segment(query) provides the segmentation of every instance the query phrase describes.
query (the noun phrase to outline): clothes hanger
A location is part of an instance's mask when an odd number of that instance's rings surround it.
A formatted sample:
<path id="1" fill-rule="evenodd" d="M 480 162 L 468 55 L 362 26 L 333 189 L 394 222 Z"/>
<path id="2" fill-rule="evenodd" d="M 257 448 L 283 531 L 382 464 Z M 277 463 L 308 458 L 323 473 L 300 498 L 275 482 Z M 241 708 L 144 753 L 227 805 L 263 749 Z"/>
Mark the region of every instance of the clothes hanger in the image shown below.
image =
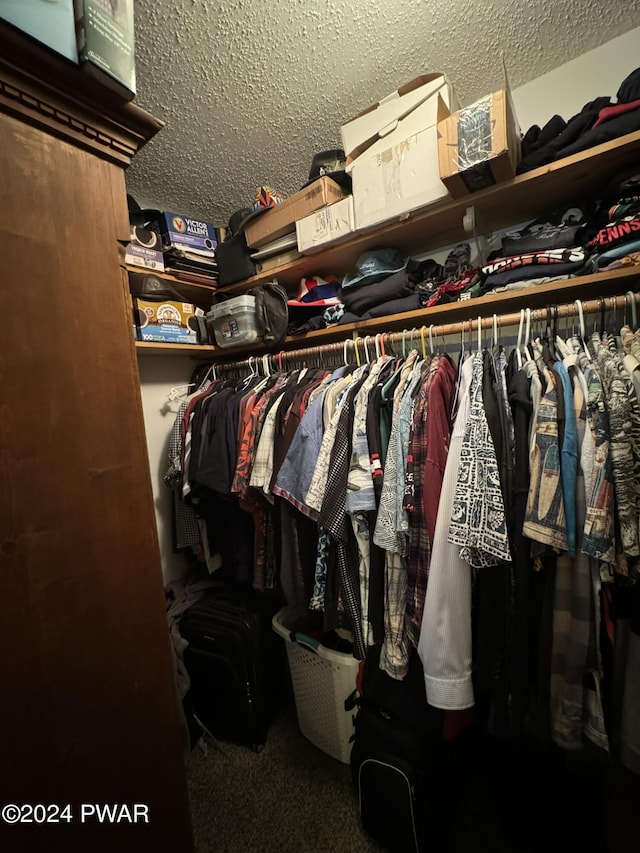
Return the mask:
<path id="1" fill-rule="evenodd" d="M 402 334 L 402 348 L 403 358 L 396 367 L 392 374 L 382 387 L 381 395 L 383 400 L 387 401 L 389 397 L 389 394 L 398 381 L 406 359 L 406 329 L 403 329 Z"/>
<path id="2" fill-rule="evenodd" d="M 522 369 L 522 356 L 521 352 L 522 338 L 523 328 L 525 313 L 524 309 L 521 309 L 515 350 L 515 356 L 518 367 L 518 370 Z"/>
<path id="3" fill-rule="evenodd" d="M 357 367 L 359 368 L 361 364 L 360 355 L 358 348 L 358 344 L 360 339 L 357 335 L 353 341 L 354 350 L 356 362 Z"/>
<path id="4" fill-rule="evenodd" d="M 199 383 L 197 388 L 197 392 L 203 390 L 206 383 L 210 380 L 213 382 L 217 382 L 217 376 L 215 364 L 211 363 Z"/>
<path id="5" fill-rule="evenodd" d="M 615 331 L 617 327 L 617 306 L 615 297 L 611 297 L 611 303 L 612 323 L 611 327 L 613 330 L 613 334 L 615 337 Z"/>
<path id="6" fill-rule="evenodd" d="M 478 352 L 482 352 L 482 320 L 481 316 L 478 316 Z"/>
<path id="7" fill-rule="evenodd" d="M 526 317 L 525 340 L 524 348 L 525 360 L 529 362 L 533 361 L 533 357 L 531 352 L 529 349 L 529 345 L 531 334 L 531 325 L 532 309 L 527 306 L 526 313 Z"/>
<path id="8" fill-rule="evenodd" d="M 579 321 L 579 339 L 585 353 L 590 360 L 594 360 L 589 350 L 586 338 L 586 333 L 584 315 L 582 301 L 578 299 L 574 301 L 578 311 Z"/>
<path id="9" fill-rule="evenodd" d="M 462 321 L 461 328 L 461 353 L 456 376 L 454 392 L 452 396 L 450 415 L 451 422 L 455 419 L 455 415 L 457 411 L 463 375 L 463 363 L 468 363 L 468 356 L 472 355 L 472 320 L 469 320 L 468 353 L 465 357 L 464 342 L 464 329 L 466 321 Z"/>
<path id="10" fill-rule="evenodd" d="M 638 330 L 637 305 L 634 292 L 630 290 L 626 295 L 629 296 L 630 302 L 632 331 L 635 332 Z M 625 303 L 626 306 L 626 300 Z"/>
<path id="11" fill-rule="evenodd" d="M 437 343 L 437 353 L 442 355 L 451 360 L 451 358 L 446 351 L 446 341 L 444 331 L 444 326 L 440 326 L 440 336 L 442 347 L 440 347 L 440 342 Z"/>
<path id="12" fill-rule="evenodd" d="M 195 383 L 192 382 L 172 387 L 167 394 L 166 399 L 167 402 L 173 402 L 180 398 L 180 397 L 189 396 L 189 389 L 195 387 Z M 200 385 L 204 384 L 205 379 Z"/>
<path id="13" fill-rule="evenodd" d="M 379 360 L 381 356 L 380 341 L 381 336 L 379 332 L 375 335 L 374 342 L 375 346 L 376 360 Z"/>
<path id="14" fill-rule="evenodd" d="M 371 363 L 370 352 L 369 354 L 368 344 L 372 336 L 367 335 L 364 339 L 363 344 L 366 362 L 369 364 Z"/>
<path id="15" fill-rule="evenodd" d="M 425 338 L 425 332 L 426 328 L 423 324 L 420 331 L 421 345 L 423 360 L 425 360 L 426 362 L 427 356 Z"/>
<path id="16" fill-rule="evenodd" d="M 600 337 L 602 340 L 604 333 L 605 304 L 603 297 L 598 297 L 599 310 L 600 316 L 600 324 L 599 331 Z"/>

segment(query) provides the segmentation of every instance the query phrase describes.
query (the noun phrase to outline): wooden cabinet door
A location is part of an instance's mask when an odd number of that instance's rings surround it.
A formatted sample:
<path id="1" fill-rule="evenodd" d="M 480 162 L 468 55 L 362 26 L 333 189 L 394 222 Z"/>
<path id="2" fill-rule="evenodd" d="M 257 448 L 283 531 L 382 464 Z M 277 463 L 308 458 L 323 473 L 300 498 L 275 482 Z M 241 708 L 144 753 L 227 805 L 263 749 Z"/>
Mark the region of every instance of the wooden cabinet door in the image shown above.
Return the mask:
<path id="1" fill-rule="evenodd" d="M 0 848 L 11 851 L 45 849 L 41 839 L 48 838 L 56 849 L 91 851 L 191 851 L 192 845 L 184 767 L 185 751 L 165 609 L 132 327 L 121 280 L 116 240 L 127 217 L 122 168 L 8 115 L 0 115 L 0 568 L 3 603 L 0 636 L 2 666 L 0 760 L 0 803 L 70 803 L 74 820 L 51 826 L 0 825 Z M 80 823 L 80 804 L 146 804 L 149 823 L 100 824 L 96 818 Z"/>

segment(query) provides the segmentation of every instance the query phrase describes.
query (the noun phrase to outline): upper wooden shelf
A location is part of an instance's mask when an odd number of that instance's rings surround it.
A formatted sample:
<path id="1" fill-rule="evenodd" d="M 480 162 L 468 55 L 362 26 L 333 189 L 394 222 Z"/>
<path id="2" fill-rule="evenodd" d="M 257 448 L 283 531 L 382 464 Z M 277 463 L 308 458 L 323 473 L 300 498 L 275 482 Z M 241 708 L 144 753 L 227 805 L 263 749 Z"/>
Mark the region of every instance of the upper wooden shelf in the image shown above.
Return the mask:
<path id="1" fill-rule="evenodd" d="M 637 164 L 640 158 L 640 132 L 635 132 L 532 171 L 460 199 L 441 202 L 409 215 L 401 221 L 393 221 L 356 235 L 351 239 L 235 284 L 218 289 L 227 294 L 238 294 L 265 281 L 277 279 L 289 292 L 294 293 L 301 277 L 308 275 L 341 275 L 355 270 L 355 262 L 362 252 L 375 248 L 396 248 L 408 256 L 447 246 L 461 240 L 469 240 L 470 236 L 464 229 L 462 220 L 468 206 L 474 205 L 477 234 L 485 234 L 503 227 L 534 219 L 565 204 L 577 204 L 596 195 L 616 173 L 628 166 Z"/>

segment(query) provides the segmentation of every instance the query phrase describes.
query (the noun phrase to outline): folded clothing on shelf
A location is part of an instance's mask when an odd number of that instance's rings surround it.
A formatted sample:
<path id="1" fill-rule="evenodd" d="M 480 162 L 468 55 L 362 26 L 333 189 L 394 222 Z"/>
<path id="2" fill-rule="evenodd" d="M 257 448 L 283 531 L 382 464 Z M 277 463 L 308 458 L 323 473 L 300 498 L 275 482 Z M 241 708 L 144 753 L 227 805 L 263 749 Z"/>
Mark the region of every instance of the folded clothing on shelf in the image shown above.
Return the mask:
<path id="1" fill-rule="evenodd" d="M 529 223 L 520 230 L 506 232 L 502 237 L 501 250 L 503 257 L 524 253 L 571 247 L 582 244 L 588 217 L 580 207 L 569 207 L 568 209 L 554 212 L 547 216 L 541 217 Z"/>
<path id="2" fill-rule="evenodd" d="M 612 103 L 610 97 L 598 97 L 584 105 L 581 111 L 566 122 L 559 116 L 555 115 L 541 128 L 535 124 L 525 133 L 522 144 L 522 159 L 517 168 L 517 173 L 523 173 L 640 129 L 640 67 L 623 79 L 617 93 L 617 103 Z"/>

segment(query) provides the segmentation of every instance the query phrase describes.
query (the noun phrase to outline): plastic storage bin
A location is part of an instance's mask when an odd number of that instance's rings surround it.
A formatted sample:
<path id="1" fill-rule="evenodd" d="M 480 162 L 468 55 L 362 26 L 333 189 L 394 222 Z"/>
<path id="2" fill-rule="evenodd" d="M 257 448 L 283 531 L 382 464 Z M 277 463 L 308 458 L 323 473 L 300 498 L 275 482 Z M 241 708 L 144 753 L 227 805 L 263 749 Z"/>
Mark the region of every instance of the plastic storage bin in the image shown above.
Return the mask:
<path id="1" fill-rule="evenodd" d="M 221 347 L 230 347 L 252 343 L 258 340 L 255 311 L 255 297 L 250 295 L 241 295 L 213 306 L 206 316 L 207 325 L 213 332 L 217 345 Z"/>
<path id="2" fill-rule="evenodd" d="M 284 607 L 272 618 L 272 628 L 285 640 L 288 662 L 292 681 L 299 727 L 303 735 L 316 746 L 332 757 L 345 764 L 349 763 L 356 708 L 349 711 L 345 710 L 345 701 L 355 690 L 359 662 L 350 655 L 329 649 L 302 634 L 293 634 L 288 626 L 292 624 L 291 611 Z"/>

